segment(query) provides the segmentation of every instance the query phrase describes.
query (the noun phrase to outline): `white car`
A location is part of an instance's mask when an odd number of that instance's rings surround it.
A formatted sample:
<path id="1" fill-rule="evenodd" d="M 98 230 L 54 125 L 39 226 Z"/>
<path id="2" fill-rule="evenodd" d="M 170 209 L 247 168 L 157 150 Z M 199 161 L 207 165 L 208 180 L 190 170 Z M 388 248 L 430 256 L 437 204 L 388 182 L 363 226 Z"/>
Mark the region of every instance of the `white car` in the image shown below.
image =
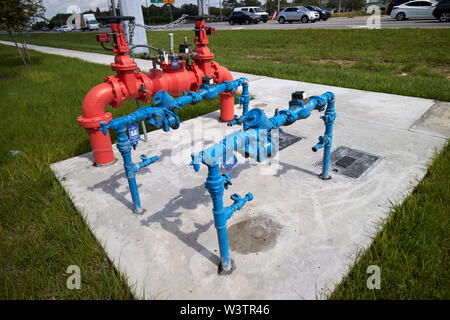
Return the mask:
<path id="1" fill-rule="evenodd" d="M 268 13 L 263 10 L 262 8 L 258 7 L 237 7 L 233 9 L 233 12 L 245 11 L 256 14 L 261 18 L 259 19 L 265 23 L 268 21 L 269 17 Z"/>
<path id="2" fill-rule="evenodd" d="M 432 0 L 422 0 L 420 1 L 412 1 L 396 6 L 394 6 L 391 12 L 390 16 L 395 19 L 401 21 L 407 19 L 423 19 L 427 18 L 431 19 L 435 19 L 432 13 L 436 6 L 437 2 Z"/>
<path id="3" fill-rule="evenodd" d="M 73 30 L 69 27 L 70 26 L 65 25 L 64 25 L 60 27 L 59 31 L 64 32 L 69 32 Z"/>
<path id="4" fill-rule="evenodd" d="M 287 22 L 291 23 L 295 21 L 299 21 L 303 23 L 308 23 L 309 21 L 314 22 L 319 21 L 320 17 L 318 12 L 309 10 L 305 7 L 301 6 L 294 6 L 292 7 L 288 7 L 284 8 L 278 13 L 276 17 L 279 23 L 283 24 Z"/>

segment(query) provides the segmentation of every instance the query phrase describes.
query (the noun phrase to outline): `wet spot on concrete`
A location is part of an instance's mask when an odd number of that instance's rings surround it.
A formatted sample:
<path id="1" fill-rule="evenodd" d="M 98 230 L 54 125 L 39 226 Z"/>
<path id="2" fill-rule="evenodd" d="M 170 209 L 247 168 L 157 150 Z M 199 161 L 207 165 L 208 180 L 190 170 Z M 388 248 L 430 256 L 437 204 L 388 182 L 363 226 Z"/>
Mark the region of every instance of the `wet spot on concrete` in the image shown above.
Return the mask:
<path id="1" fill-rule="evenodd" d="M 234 224 L 229 227 L 228 230 L 229 245 L 231 250 L 237 252 L 244 254 L 255 253 L 269 250 L 275 247 L 276 242 L 282 228 L 282 226 L 267 216 L 256 216 Z"/>

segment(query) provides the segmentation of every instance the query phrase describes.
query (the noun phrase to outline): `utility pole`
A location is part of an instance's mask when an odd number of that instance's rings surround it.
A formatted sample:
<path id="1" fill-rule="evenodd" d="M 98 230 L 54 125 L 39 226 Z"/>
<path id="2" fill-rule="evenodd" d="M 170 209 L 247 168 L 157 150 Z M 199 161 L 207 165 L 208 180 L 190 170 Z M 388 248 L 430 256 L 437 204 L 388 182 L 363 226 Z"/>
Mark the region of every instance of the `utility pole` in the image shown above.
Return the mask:
<path id="1" fill-rule="evenodd" d="M 338 11 L 340 14 L 341 10 L 341 4 L 342 0 L 339 0 L 339 7 Z"/>
<path id="2" fill-rule="evenodd" d="M 281 11 L 280 10 L 280 0 L 278 0 L 278 8 L 277 12 Z"/>
<path id="3" fill-rule="evenodd" d="M 220 10 L 220 21 L 222 21 L 222 0 L 219 0 Z"/>
<path id="4" fill-rule="evenodd" d="M 148 0 L 146 0 L 147 8 L 146 12 L 147 10 L 147 14 L 148 22 L 146 23 L 150 24 L 149 11 L 149 5 Z"/>
<path id="5" fill-rule="evenodd" d="M 197 0 L 198 10 L 198 15 L 200 16 L 204 15 L 203 8 L 203 1 L 201 0 Z"/>
<path id="6" fill-rule="evenodd" d="M 171 23 L 173 21 L 172 14 L 171 5 L 169 2 L 168 6 L 169 6 L 170 17 Z"/>
<path id="7" fill-rule="evenodd" d="M 116 9 L 115 0 L 111 0 L 112 12 L 113 16 L 117 16 Z"/>

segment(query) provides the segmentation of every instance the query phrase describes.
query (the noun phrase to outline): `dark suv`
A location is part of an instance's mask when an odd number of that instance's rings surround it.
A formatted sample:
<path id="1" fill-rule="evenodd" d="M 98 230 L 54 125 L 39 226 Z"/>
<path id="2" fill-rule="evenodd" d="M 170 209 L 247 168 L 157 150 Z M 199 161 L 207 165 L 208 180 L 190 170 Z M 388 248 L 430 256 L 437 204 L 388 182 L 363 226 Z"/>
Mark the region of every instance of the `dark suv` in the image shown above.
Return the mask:
<path id="1" fill-rule="evenodd" d="M 229 19 L 229 24 L 232 25 L 236 23 L 242 24 L 243 23 L 247 24 L 252 23 L 258 24 L 260 22 L 260 18 L 259 15 L 245 11 L 234 11 L 230 14 Z"/>
<path id="2" fill-rule="evenodd" d="M 394 6 L 397 6 L 403 4 L 407 2 L 411 1 L 413 0 L 394 0 L 387 6 L 386 13 L 387 15 L 391 15 L 390 14 Z"/>
<path id="3" fill-rule="evenodd" d="M 450 0 L 441 0 L 436 6 L 432 14 L 433 14 L 434 18 L 435 16 L 439 21 L 444 22 L 449 22 L 450 20 Z"/>

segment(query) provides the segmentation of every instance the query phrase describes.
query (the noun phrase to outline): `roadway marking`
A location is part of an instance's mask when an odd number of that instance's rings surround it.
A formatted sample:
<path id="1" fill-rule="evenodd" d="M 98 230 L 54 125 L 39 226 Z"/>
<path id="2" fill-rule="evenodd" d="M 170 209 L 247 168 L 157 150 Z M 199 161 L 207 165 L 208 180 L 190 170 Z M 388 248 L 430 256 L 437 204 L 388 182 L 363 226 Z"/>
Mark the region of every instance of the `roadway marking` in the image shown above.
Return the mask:
<path id="1" fill-rule="evenodd" d="M 347 27 L 352 28 L 370 28 L 366 25 L 356 25 L 358 26 L 347 25 Z"/>

